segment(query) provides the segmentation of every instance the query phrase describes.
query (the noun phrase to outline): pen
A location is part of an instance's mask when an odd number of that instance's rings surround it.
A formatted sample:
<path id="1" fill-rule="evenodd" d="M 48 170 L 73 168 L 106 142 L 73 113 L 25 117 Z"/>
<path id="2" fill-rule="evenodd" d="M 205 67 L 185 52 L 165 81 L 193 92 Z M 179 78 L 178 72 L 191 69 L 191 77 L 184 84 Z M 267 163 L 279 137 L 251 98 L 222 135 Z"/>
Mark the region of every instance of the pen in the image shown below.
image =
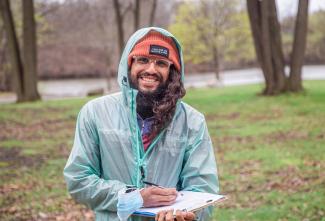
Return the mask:
<path id="1" fill-rule="evenodd" d="M 151 182 L 145 181 L 143 181 L 143 183 L 148 185 L 158 187 L 163 189 L 165 188 L 157 184 Z"/>
<path id="2" fill-rule="evenodd" d="M 143 181 L 143 183 L 151 186 L 155 186 L 160 188 L 165 189 L 165 187 L 159 185 L 151 182 L 145 181 Z M 183 193 L 180 193 L 181 196 L 183 196 Z"/>

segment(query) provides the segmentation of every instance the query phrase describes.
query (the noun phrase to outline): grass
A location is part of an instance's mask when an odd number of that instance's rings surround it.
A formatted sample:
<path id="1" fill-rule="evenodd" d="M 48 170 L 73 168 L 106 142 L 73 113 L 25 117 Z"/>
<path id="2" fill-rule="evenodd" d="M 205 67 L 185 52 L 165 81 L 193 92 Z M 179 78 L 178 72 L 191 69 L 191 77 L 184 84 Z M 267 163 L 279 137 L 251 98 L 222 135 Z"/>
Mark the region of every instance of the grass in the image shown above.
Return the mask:
<path id="1" fill-rule="evenodd" d="M 189 89 L 184 100 L 205 114 L 212 139 L 215 147 L 221 191 L 230 198 L 214 211 L 214 220 L 325 220 L 325 85 L 325 81 L 304 81 L 306 92 L 299 94 L 287 94 L 275 97 L 265 97 L 256 95 L 261 89 L 261 85 L 228 87 L 219 89 Z M 0 220 L 72 220 L 85 220 L 93 218 L 92 213 L 84 207 L 73 202 L 67 194 L 62 172 L 64 166 L 72 145 L 76 116 L 82 105 L 92 98 L 85 98 L 31 103 L 0 105 Z"/>

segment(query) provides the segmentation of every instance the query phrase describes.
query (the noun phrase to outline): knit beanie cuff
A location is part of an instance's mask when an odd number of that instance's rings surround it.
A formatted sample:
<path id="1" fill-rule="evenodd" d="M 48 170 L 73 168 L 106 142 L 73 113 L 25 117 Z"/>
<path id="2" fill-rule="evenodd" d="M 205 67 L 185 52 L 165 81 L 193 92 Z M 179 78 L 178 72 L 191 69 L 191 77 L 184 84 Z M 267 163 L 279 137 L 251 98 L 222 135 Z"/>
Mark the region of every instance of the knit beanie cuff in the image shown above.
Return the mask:
<path id="1" fill-rule="evenodd" d="M 161 57 L 166 58 L 173 62 L 174 65 L 176 69 L 180 72 L 181 68 L 180 61 L 178 53 L 178 50 L 172 38 L 165 36 L 158 32 L 154 31 L 150 31 L 148 34 L 138 41 L 131 52 L 128 56 L 128 66 L 130 66 L 131 65 L 133 56 L 148 56 Z"/>

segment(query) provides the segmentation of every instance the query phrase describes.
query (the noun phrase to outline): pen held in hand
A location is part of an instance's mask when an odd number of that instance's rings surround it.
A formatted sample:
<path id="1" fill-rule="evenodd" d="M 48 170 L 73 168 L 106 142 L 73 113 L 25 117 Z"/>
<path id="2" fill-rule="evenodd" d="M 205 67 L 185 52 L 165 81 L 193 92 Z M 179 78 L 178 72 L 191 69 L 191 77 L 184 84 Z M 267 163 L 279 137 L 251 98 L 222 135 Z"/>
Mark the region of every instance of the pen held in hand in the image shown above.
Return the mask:
<path id="1" fill-rule="evenodd" d="M 165 187 L 159 185 L 151 182 L 145 181 L 142 182 L 145 184 L 151 186 L 159 187 L 160 188 L 165 189 Z"/>

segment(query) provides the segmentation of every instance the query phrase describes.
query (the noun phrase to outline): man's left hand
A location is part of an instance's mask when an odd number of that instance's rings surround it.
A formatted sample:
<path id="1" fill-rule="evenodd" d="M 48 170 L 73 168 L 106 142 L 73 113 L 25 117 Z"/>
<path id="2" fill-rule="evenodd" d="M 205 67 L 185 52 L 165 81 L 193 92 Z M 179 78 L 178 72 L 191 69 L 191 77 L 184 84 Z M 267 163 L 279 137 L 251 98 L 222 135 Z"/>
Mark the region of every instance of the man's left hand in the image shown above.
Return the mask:
<path id="1" fill-rule="evenodd" d="M 183 212 L 179 210 L 176 211 L 176 216 L 174 220 L 174 217 L 173 210 L 169 210 L 167 211 L 161 211 L 156 215 L 155 220 L 156 221 L 175 221 L 173 220 L 180 221 L 191 221 L 195 219 L 195 214 L 192 212 Z"/>

